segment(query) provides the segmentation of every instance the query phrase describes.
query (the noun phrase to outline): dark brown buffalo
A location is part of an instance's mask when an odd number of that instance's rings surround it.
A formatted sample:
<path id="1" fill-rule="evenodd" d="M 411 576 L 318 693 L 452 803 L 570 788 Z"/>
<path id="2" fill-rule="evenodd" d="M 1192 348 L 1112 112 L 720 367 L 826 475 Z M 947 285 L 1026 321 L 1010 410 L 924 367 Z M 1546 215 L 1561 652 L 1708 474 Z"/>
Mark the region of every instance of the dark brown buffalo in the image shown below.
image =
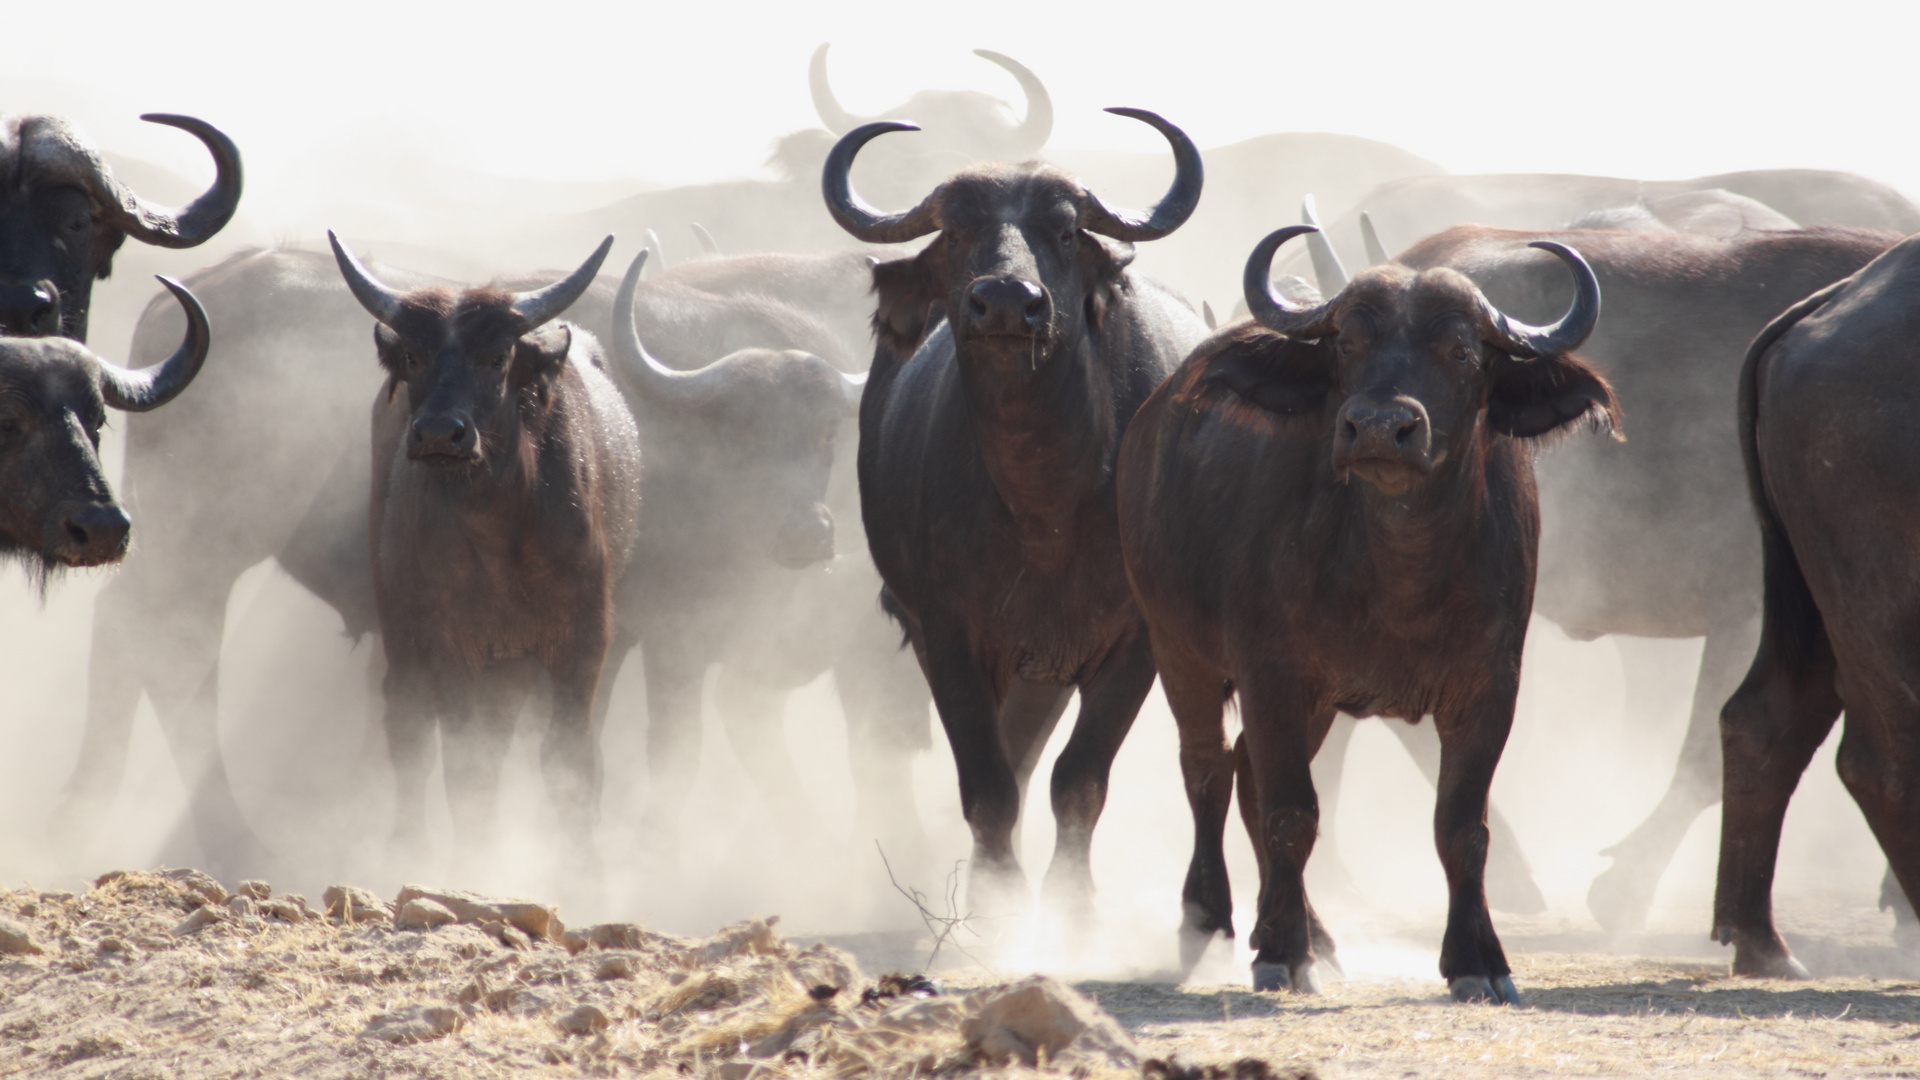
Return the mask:
<path id="1" fill-rule="evenodd" d="M 1222 836 L 1237 769 L 1242 812 L 1262 869 L 1259 908 L 1251 938 L 1255 989 L 1316 989 L 1315 959 L 1331 959 L 1333 944 L 1315 917 L 1301 878 L 1316 837 L 1319 813 L 1309 766 L 1337 712 L 1418 722 L 1431 713 L 1443 747 L 1433 832 L 1451 894 L 1440 967 L 1457 1000 L 1518 1000 L 1484 897 L 1488 791 L 1512 721 L 1532 592 L 1538 527 L 1530 442 L 1587 419 L 1615 427 L 1619 411 L 1606 381 L 1572 355 L 1598 319 L 1600 286 L 1572 248 L 1544 244 L 1574 272 L 1577 297 L 1559 322 L 1541 329 L 1514 322 L 1457 271 L 1372 267 L 1326 303 L 1295 306 L 1267 286 L 1274 251 L 1310 225 L 1270 233 L 1245 266 L 1247 301 L 1257 319 L 1215 333 L 1142 407 L 1121 450 L 1119 507 L 1122 543 L 1167 697 L 1180 727 L 1182 768 L 1195 821 L 1195 850 L 1184 890 L 1183 954 L 1191 965 L 1212 935 L 1234 933 Z M 1237 694 L 1244 730 L 1236 747 L 1225 742 L 1223 708 Z"/>
<path id="2" fill-rule="evenodd" d="M 1914 538 L 1920 512 L 1920 458 L 1914 451 L 1912 418 L 1920 404 L 1913 377 L 1920 355 L 1914 315 L 1920 295 L 1920 241 L 1908 238 L 1853 275 L 1791 306 L 1751 343 L 1739 383 L 1739 436 L 1760 533 L 1764 572 L 1761 635 L 1751 668 L 1719 717 L 1726 778 L 1713 934 L 1735 948 L 1734 973 L 1770 977 L 1807 977 L 1773 926 L 1771 890 L 1783 819 L 1799 778 L 1843 710 L 1847 717 L 1835 764 L 1891 864 L 1891 874 L 1908 900 L 1920 894 L 1920 714 L 1913 688 L 1920 683 Z"/>
<path id="3" fill-rule="evenodd" d="M 228 223 L 237 208 L 243 183 L 240 156 L 232 141 L 212 126 L 192 117 L 148 113 L 143 120 L 182 129 L 201 139 L 213 156 L 218 174 L 212 187 L 181 212 L 148 204 L 116 179 L 88 139 L 63 119 L 38 115 L 0 115 L 0 334 L 28 336 L 57 335 L 85 341 L 93 280 L 109 276 L 113 257 L 127 238 L 167 248 L 188 248 L 204 243 Z"/>
<path id="4" fill-rule="evenodd" d="M 1608 853 L 1616 860 L 1589 890 L 1588 906 L 1606 929 L 1623 932 L 1642 926 L 1656 887 L 1690 825 L 1721 793 L 1716 711 L 1736 686 L 1759 629 L 1761 564 L 1759 539 L 1744 492 L 1733 401 L 1743 346 L 1789 303 L 1856 271 L 1898 239 L 1890 234 L 1836 227 L 1741 233 L 1726 239 L 1672 232 L 1561 231 L 1545 233 L 1463 226 L 1430 237 L 1396 258 L 1414 270 L 1445 266 L 1467 273 L 1499 307 L 1525 318 L 1543 318 L 1566 302 L 1567 288 L 1550 259 L 1528 246 L 1543 238 L 1577 246 L 1606 291 L 1609 315 L 1581 352 L 1611 382 L 1634 428 L 1627 442 L 1578 441 L 1542 458 L 1538 472 L 1543 527 L 1535 610 L 1580 640 L 1611 634 L 1706 639 L 1689 724 L 1670 787 L 1645 821 Z"/>
<path id="5" fill-rule="evenodd" d="M 1027 779 L 1074 690 L 1082 696 L 1074 733 L 1054 768 L 1051 792 L 1059 839 L 1046 881 L 1048 896 L 1082 912 L 1091 905 L 1090 842 L 1104 800 L 1111 763 L 1153 681 L 1152 656 L 1121 565 L 1114 519 L 1112 464 L 1130 416 L 1181 355 L 1206 332 L 1198 316 L 1175 295 L 1129 270 L 1133 242 L 1157 239 L 1176 230 L 1198 203 L 1203 177 L 1199 154 L 1180 129 L 1144 110 L 1112 110 L 1155 126 L 1173 147 L 1177 170 L 1171 188 L 1150 213 L 1111 210 L 1077 181 L 1047 166 L 983 166 L 960 171 L 908 212 L 881 215 L 853 195 L 847 173 L 861 146 L 881 133 L 913 129 L 902 123 L 865 124 L 838 142 L 822 175 L 828 208 L 848 232 L 869 243 L 898 243 L 938 233 L 919 255 L 875 266 L 877 352 L 860 413 L 859 482 L 868 543 L 884 584 L 883 603 L 901 622 L 929 683 L 958 768 L 962 809 L 975 839 L 969 889 L 976 912 L 1026 906 L 1028 888 L 1011 843 Z"/>
<path id="6" fill-rule="evenodd" d="M 101 359 L 77 342 L 56 336 L 33 339 L 0 336 L 0 557 L 18 561 L 37 582 L 62 569 L 118 563 L 127 551 L 131 526 L 129 516 L 113 495 L 98 458 L 98 445 L 107 407 L 136 413 L 155 409 L 173 399 L 193 381 L 207 355 L 209 336 L 205 313 L 189 290 L 171 279 L 160 278 L 187 316 L 186 339 L 160 364 L 133 372 Z"/>
<path id="7" fill-rule="evenodd" d="M 519 713 L 541 672 L 551 679 L 552 713 L 540 756 L 566 844 L 577 866 L 598 868 L 593 843 L 602 780 L 593 710 L 615 624 L 615 597 L 636 540 L 640 455 L 637 431 L 591 337 L 557 318 L 590 286 L 613 238 L 568 278 L 533 291 L 433 288 L 400 293 L 380 283 L 330 234 L 341 273 L 355 297 L 375 319 L 377 355 L 388 382 L 374 413 L 371 523 L 373 579 L 388 666 L 386 727 L 397 783 L 396 840 L 418 844 L 434 729 L 440 730 L 457 850 L 464 863 L 492 828 L 499 772 Z"/>

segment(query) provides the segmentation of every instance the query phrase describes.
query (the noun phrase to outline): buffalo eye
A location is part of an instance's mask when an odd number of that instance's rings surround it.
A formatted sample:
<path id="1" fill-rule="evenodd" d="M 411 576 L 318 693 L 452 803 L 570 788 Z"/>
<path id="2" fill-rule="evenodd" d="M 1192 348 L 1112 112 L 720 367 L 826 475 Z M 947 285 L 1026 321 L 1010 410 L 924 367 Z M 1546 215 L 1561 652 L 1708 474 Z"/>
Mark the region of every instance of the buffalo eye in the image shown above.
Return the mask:
<path id="1" fill-rule="evenodd" d="M 503 368 L 511 358 L 513 354 L 514 349 L 510 346 L 495 355 L 490 362 L 490 367 L 496 370 Z"/>
<path id="2" fill-rule="evenodd" d="M 1067 227 L 1060 235 L 1059 240 L 1063 247 L 1069 247 L 1073 246 L 1077 238 L 1077 229 L 1073 227 Z"/>
<path id="3" fill-rule="evenodd" d="M 1470 359 L 1471 354 L 1469 348 L 1464 344 L 1456 343 L 1451 349 L 1450 355 L 1456 362 L 1465 363 Z"/>

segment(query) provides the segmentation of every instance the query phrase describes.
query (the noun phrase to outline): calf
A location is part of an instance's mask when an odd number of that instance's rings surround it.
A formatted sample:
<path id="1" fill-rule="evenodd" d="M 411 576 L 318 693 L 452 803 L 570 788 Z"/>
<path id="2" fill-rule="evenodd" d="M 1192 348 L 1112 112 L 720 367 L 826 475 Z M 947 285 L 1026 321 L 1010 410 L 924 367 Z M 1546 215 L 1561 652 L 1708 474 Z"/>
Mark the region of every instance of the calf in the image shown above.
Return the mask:
<path id="1" fill-rule="evenodd" d="M 1267 285 L 1273 252 L 1311 225 L 1273 232 L 1256 247 L 1243 275 L 1254 319 L 1215 333 L 1142 405 L 1119 456 L 1120 539 L 1181 739 L 1181 763 L 1195 824 L 1195 849 L 1184 891 L 1183 955 L 1191 965 L 1214 933 L 1233 934 L 1222 834 L 1235 773 L 1263 879 L 1252 943 L 1255 989 L 1315 990 L 1314 960 L 1333 950 L 1308 901 L 1301 876 L 1317 835 L 1318 807 L 1309 767 L 1336 713 L 1417 721 L 1432 713 L 1443 748 L 1433 829 L 1451 894 L 1440 968 L 1457 1000 L 1517 1000 L 1484 897 L 1488 790 L 1511 724 L 1534 579 L 1538 519 L 1530 441 L 1588 416 L 1617 425 L 1617 408 L 1607 383 L 1571 355 L 1598 319 L 1599 284 L 1572 248 L 1543 244 L 1573 270 L 1579 286 L 1571 309 L 1556 325 L 1538 329 L 1509 320 L 1457 271 L 1373 267 L 1323 304 L 1295 306 Z M 1224 741 L 1223 707 L 1237 693 L 1245 729 L 1233 748 Z"/>
<path id="2" fill-rule="evenodd" d="M 471 864 L 477 842 L 491 824 L 499 772 L 515 720 L 541 671 L 552 678 L 552 717 L 541 751 L 547 784 L 576 864 L 591 871 L 601 778 L 593 708 L 614 626 L 615 594 L 633 549 L 637 526 L 639 450 L 637 431 L 590 335 L 556 319 L 590 285 L 612 242 L 611 237 L 569 278 L 520 294 L 492 288 L 392 290 L 378 281 L 330 234 L 339 268 L 354 296 L 374 316 L 377 354 L 388 379 L 385 401 L 405 392 L 405 408 L 375 407 L 370 533 L 375 594 L 388 664 L 386 729 L 397 782 L 396 841 L 417 845 L 422 827 L 429 740 L 438 723 L 460 863 Z"/>

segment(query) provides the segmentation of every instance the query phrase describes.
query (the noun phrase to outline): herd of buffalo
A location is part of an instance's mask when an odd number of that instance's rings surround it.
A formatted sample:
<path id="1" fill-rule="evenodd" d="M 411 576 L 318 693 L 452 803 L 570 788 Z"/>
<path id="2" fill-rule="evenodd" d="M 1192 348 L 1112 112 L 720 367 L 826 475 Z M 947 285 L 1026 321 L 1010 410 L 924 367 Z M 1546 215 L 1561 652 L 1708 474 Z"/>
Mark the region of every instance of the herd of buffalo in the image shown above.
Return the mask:
<path id="1" fill-rule="evenodd" d="M 125 242 L 193 248 L 234 219 L 244 180 L 235 143 L 198 118 L 148 115 L 206 144 L 217 179 L 182 211 L 143 201 L 61 117 L 0 116 L 0 544 L 35 576 L 126 561 L 96 602 L 83 748 L 52 825 L 66 839 L 88 837 L 121 783 L 136 702 L 150 699 L 184 775 L 203 845 L 237 869 L 264 855 L 230 788 L 218 741 L 218 655 L 235 578 L 268 557 L 384 649 L 384 733 L 396 784 L 395 850 L 420 851 L 437 738 L 460 867 L 485 845 L 512 731 L 531 700 L 550 709 L 539 761 L 573 870 L 599 873 L 600 739 L 617 670 L 637 646 L 646 673 L 648 842 L 669 845 L 699 764 L 702 707 L 714 708 L 768 803 L 803 820 L 808 802 L 778 729 L 785 695 L 830 671 L 845 713 L 862 832 L 897 835 L 931 701 L 957 766 L 974 910 L 1017 909 L 1030 895 L 1014 842 L 1032 772 L 1075 693 L 1080 705 L 1048 786 L 1058 840 L 1040 892 L 1077 927 L 1092 915 L 1091 845 L 1115 757 L 1157 677 L 1174 716 L 1194 830 L 1179 942 L 1187 965 L 1234 925 L 1223 840 L 1234 792 L 1260 867 L 1253 986 L 1311 992 L 1336 950 L 1302 883 L 1356 718 L 1387 717 L 1437 788 L 1433 835 L 1450 893 L 1439 967 L 1459 1001 L 1519 1000 L 1489 912 L 1545 906 L 1489 790 L 1512 725 L 1528 621 L 1536 612 L 1572 634 L 1706 639 L 1688 729 L 1670 788 L 1588 894 L 1603 927 L 1634 930 L 1691 822 L 1724 800 L 1713 928 L 1740 974 L 1805 976 L 1772 924 L 1771 888 L 1784 815 L 1799 777 L 1844 710 L 1838 769 L 1890 862 L 1882 901 L 1910 924 L 1920 866 L 1920 456 L 1901 428 L 1920 408 L 1920 253 L 1920 210 L 1888 188 L 1848 174 L 1775 170 L 1654 184 L 1588 177 L 1396 175 L 1391 147 L 1277 136 L 1207 152 L 1155 112 L 1109 110 L 1155 129 L 1172 150 L 1173 180 L 1147 210 L 1120 209 L 1043 153 L 1053 108 L 1032 71 L 990 52 L 1029 95 L 1018 122 L 981 94 L 923 92 L 887 116 L 852 116 L 827 86 L 824 47 L 813 57 L 813 101 L 827 129 L 783 138 L 773 160 L 787 179 L 650 191 L 621 210 L 661 229 L 694 227 L 708 255 L 651 272 L 645 247 L 622 276 L 602 275 L 611 235 L 574 271 L 463 285 L 367 260 L 330 232 L 331 252 L 250 249 L 176 282 L 145 310 L 125 368 L 87 349 L 91 290 Z M 1261 183 L 1287 153 L 1353 158 L 1379 175 L 1331 226 L 1286 223 Z M 1134 267 L 1135 244 L 1174 244 L 1190 219 L 1212 235 L 1166 263 L 1186 285 L 1237 273 L 1246 316 L 1227 321 Z M 97 451 L 107 408 L 132 412 L 122 482 L 138 524 L 111 490 Z"/>

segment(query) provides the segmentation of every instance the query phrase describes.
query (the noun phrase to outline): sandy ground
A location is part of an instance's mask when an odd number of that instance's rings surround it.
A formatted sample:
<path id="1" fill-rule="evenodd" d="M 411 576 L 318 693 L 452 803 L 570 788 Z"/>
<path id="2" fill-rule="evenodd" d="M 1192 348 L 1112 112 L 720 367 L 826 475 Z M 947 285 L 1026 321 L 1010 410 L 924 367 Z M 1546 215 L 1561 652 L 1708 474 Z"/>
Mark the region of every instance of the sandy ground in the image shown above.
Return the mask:
<path id="1" fill-rule="evenodd" d="M 1136 1074 L 1154 1060 L 1230 1070 L 1238 1059 L 1260 1058 L 1276 1077 L 1573 1076 L 1656 1072 L 1676 1076 L 1920 1076 L 1920 961 L 1890 944 L 1884 915 L 1862 906 L 1801 904 L 1823 915 L 1788 927 L 1789 939 L 1819 978 L 1803 984 L 1731 978 L 1716 946 L 1670 935 L 1632 939 L 1611 955 L 1596 935 L 1549 919 L 1502 921 L 1526 1004 L 1517 1008 L 1454 1005 L 1435 975 L 1383 972 L 1394 955 L 1419 955 L 1438 928 L 1414 922 L 1360 926 L 1367 943 L 1343 958 L 1354 971 L 1316 996 L 1254 994 L 1242 984 L 1175 983 L 1161 975 L 1079 977 L 1042 991 L 947 949 L 936 966 L 945 992 L 933 999 L 894 995 L 863 1003 L 881 969 L 928 946 L 924 935 L 885 934 L 784 942 L 765 920 L 734 924 L 705 939 L 672 938 L 625 923 L 566 929 L 554 908 L 449 894 L 442 927 L 403 930 L 408 909 L 363 892 L 329 892 L 318 901 L 213 880 L 192 871 L 108 875 L 84 894 L 14 889 L 0 899 L 0 1076 L 104 1077 L 686 1075 L 723 1080 L 1031 1072 L 1007 1046 L 1032 1022 L 1067 1026 L 1057 1054 L 1034 1053 L 1041 1071 L 1087 1076 Z M 1033 998 L 1013 1020 L 995 1012 L 1021 991 Z M 975 940 L 969 952 L 991 964 L 995 952 Z M 1229 961 L 1202 970 L 1235 978 Z"/>

